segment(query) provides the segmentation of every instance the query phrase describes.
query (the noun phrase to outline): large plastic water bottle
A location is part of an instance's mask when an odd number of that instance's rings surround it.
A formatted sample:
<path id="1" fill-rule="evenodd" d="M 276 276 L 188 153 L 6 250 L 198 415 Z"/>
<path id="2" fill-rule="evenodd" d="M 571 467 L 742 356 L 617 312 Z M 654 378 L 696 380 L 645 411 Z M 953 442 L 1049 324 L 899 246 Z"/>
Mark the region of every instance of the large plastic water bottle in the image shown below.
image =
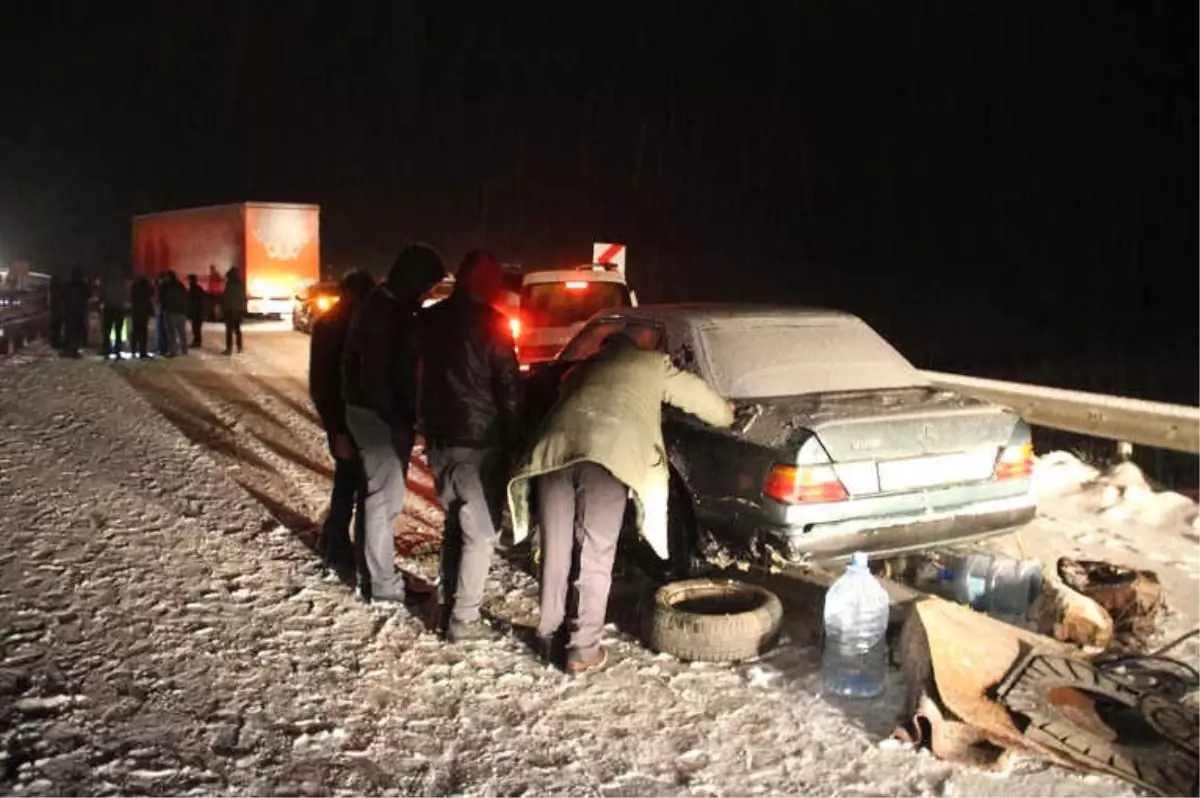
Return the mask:
<path id="1" fill-rule="evenodd" d="M 1019 561 L 1004 556 L 979 553 L 971 553 L 956 560 L 951 568 L 943 569 L 939 576 L 942 580 L 951 582 L 953 596 L 959 602 L 975 609 L 1006 620 L 1020 620 L 1026 616 L 1031 605 L 1042 589 L 1042 565 L 1035 559 Z"/>
<path id="2" fill-rule="evenodd" d="M 827 590 L 824 608 L 824 632 L 823 675 L 826 692 L 853 697 L 873 697 L 882 693 L 886 671 L 886 633 L 889 617 L 889 599 L 886 592 L 869 570 L 866 553 L 855 552 L 847 570 Z"/>

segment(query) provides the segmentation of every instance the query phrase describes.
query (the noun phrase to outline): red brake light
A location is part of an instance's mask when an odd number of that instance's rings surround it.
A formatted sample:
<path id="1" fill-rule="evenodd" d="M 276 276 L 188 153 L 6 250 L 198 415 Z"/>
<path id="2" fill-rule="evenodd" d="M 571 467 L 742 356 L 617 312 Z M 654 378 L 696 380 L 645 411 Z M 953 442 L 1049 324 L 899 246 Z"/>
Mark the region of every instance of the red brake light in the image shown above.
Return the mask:
<path id="1" fill-rule="evenodd" d="M 521 320 L 515 317 L 509 317 L 509 325 L 514 341 L 519 339 L 521 331 Z"/>
<path id="2" fill-rule="evenodd" d="M 832 466 L 827 465 L 809 466 L 799 466 L 780 464 L 774 464 L 771 469 L 764 484 L 763 493 L 770 498 L 785 504 L 841 501 L 848 498 L 848 494 Z"/>
<path id="3" fill-rule="evenodd" d="M 567 290 L 586 290 L 590 284 L 585 281 L 572 281 L 564 283 Z"/>
<path id="4" fill-rule="evenodd" d="M 1001 448 L 994 470 L 995 479 L 1004 479 L 1027 478 L 1032 475 L 1034 459 L 1033 443 L 1020 444 Z"/>

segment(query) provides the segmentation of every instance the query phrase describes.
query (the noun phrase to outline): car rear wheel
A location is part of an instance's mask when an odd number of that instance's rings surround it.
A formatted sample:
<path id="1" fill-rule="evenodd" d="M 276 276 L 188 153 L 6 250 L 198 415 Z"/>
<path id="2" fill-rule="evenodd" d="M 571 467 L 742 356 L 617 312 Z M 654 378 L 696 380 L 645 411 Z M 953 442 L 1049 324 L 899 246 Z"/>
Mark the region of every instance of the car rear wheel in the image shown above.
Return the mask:
<path id="1" fill-rule="evenodd" d="M 731 580 L 693 579 L 667 584 L 658 590 L 645 617 L 643 631 L 646 642 L 655 651 L 672 655 L 686 661 L 735 662 L 756 658 L 770 649 L 778 640 L 783 611 L 781 602 L 775 594 L 761 586 Z"/>

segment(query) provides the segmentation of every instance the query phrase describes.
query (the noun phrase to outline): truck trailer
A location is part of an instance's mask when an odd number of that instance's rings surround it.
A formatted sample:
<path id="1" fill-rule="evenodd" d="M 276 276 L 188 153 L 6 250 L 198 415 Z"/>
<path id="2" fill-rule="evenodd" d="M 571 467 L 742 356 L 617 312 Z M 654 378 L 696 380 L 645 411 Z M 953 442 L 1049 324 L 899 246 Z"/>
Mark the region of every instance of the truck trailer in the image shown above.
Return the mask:
<path id="1" fill-rule="evenodd" d="M 210 295 L 219 296 L 223 291 L 225 274 L 231 267 L 239 270 L 247 290 L 247 314 L 284 316 L 291 313 L 294 299 L 305 287 L 320 279 L 319 235 L 319 205 L 311 204 L 245 202 L 225 205 L 167 211 L 136 216 L 132 220 L 132 247 L 133 275 L 154 278 L 163 271 L 173 271 L 182 282 L 194 274 Z"/>

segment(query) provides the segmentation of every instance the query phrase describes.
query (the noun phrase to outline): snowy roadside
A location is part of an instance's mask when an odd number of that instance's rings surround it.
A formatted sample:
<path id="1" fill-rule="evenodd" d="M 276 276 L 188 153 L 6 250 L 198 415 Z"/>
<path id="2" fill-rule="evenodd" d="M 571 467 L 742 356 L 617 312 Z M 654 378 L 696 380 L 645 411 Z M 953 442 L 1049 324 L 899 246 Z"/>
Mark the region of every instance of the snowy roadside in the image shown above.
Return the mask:
<path id="1" fill-rule="evenodd" d="M 1155 492 L 1135 465 L 1126 462 L 1102 472 L 1066 452 L 1053 452 L 1039 458 L 1035 468 L 1035 484 L 1039 498 L 1039 517 L 1016 535 L 996 539 L 984 546 L 1012 556 L 1034 556 L 1050 566 L 1061 557 L 1106 561 L 1131 568 L 1153 571 L 1163 584 L 1168 604 L 1167 613 L 1151 645 L 1159 647 L 1200 626 L 1200 518 L 1195 500 L 1175 492 Z M 1200 640 L 1193 637 L 1169 654 L 1200 669 Z"/>
<path id="2" fill-rule="evenodd" d="M 762 662 L 736 666 L 686 665 L 650 654 L 614 628 L 612 667 L 576 681 L 539 666 L 515 637 L 496 644 L 446 647 L 414 621 L 359 604 L 345 585 L 323 578 L 302 538 L 324 507 L 327 478 L 322 439 L 304 398 L 305 338 L 280 331 L 248 335 L 246 358 L 222 359 L 207 351 L 181 361 L 119 364 L 37 358 L 5 371 L 0 386 L 0 495 L 5 495 L 9 535 L 0 568 L 0 789 L 12 794 L 549 794 L 1132 795 L 1124 783 L 1024 762 L 1006 779 L 963 770 L 882 740 L 894 725 L 901 689 L 894 676 L 884 700 L 832 704 L 820 696 L 817 651 L 788 639 Z M 529 577 L 500 561 L 488 591 L 492 613 L 525 623 L 537 589 Z M 408 533 L 424 538 L 439 520 L 418 482 Z"/>

